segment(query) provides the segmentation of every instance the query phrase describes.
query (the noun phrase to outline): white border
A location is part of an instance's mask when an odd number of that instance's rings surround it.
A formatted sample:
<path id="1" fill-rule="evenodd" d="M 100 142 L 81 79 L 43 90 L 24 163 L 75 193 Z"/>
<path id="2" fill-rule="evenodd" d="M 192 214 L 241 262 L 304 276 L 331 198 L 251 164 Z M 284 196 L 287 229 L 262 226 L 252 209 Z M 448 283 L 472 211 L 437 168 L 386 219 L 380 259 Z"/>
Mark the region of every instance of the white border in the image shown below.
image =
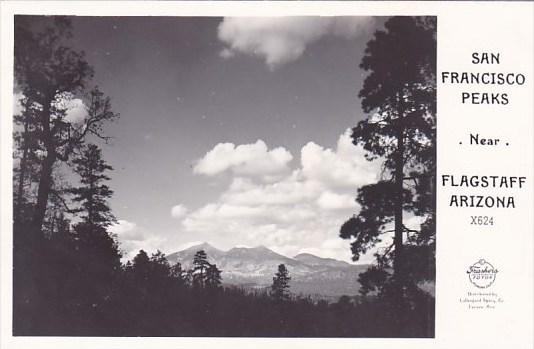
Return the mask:
<path id="1" fill-rule="evenodd" d="M 485 333 L 472 332 L 473 338 L 455 336 L 454 328 L 477 325 L 465 321 L 474 319 L 458 312 L 456 317 L 450 317 L 452 304 L 445 301 L 452 291 L 461 286 L 450 283 L 457 270 L 450 268 L 452 258 L 456 257 L 453 252 L 442 248 L 448 238 L 442 222 L 450 218 L 441 215 L 441 200 L 438 196 L 438 233 L 436 300 L 436 339 L 370 339 L 232 338 L 159 338 L 11 337 L 11 294 L 12 240 L 11 177 L 10 172 L 11 164 L 12 118 L 12 81 L 13 14 L 117 16 L 241 16 L 346 15 L 438 15 L 438 72 L 440 65 L 447 63 L 448 56 L 441 55 L 445 50 L 448 55 L 454 54 L 454 49 L 441 47 L 443 37 L 464 32 L 475 32 L 485 23 L 510 17 L 531 29 L 530 42 L 517 42 L 517 54 L 533 56 L 525 50 L 532 49 L 532 24 L 534 16 L 534 4 L 526 2 L 343 2 L 161 2 L 120 1 L 109 2 L 25 1 L 22 2 L 1 2 L 1 116 L 1 135 L 0 178 L 2 198 L 1 211 L 0 259 L 1 263 L 0 294 L 0 348 L 73 348 L 122 348 L 197 347 L 247 348 L 253 345 L 260 348 L 284 347 L 301 348 L 373 348 L 380 349 L 393 347 L 398 348 L 500 348 L 504 342 L 511 348 L 532 348 L 532 299 L 527 296 L 532 294 L 532 234 L 533 230 L 532 201 L 524 209 L 524 221 L 520 223 L 529 235 L 520 235 L 522 248 L 518 249 L 527 265 L 519 266 L 525 268 L 516 286 L 522 288 L 518 294 L 525 303 L 525 307 L 516 313 L 516 328 L 513 330 L 490 324 Z M 526 154 L 531 160 L 518 159 L 526 153 L 514 153 L 519 161 L 525 165 L 527 177 L 532 181 L 532 149 L 527 149 Z M 532 102 L 530 107 L 523 110 L 525 118 L 532 118 L 524 125 L 530 125 L 523 135 L 533 137 L 532 116 Z M 438 125 L 448 123 L 443 118 L 446 112 L 438 91 Z M 463 14 L 457 24 L 445 27 L 441 19 L 445 18 L 450 25 L 457 14 Z M 493 251 L 501 254 L 503 258 L 513 258 L 517 251 Z M 438 147 L 450 136 L 441 133 L 438 126 Z M 446 156 L 442 148 L 438 148 L 438 172 L 440 173 L 440 157 Z M 532 58 L 529 69 L 530 91 L 532 97 Z M 532 183 L 526 191 L 532 199 Z M 532 148 L 532 141 L 525 143 Z"/>

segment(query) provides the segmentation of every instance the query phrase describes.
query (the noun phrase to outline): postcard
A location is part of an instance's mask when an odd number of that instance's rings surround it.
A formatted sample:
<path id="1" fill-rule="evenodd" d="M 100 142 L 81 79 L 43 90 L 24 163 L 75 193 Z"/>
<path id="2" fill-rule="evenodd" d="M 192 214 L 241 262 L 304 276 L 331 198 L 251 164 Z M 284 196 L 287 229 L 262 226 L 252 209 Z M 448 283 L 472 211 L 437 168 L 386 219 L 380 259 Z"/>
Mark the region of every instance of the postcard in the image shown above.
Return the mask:
<path id="1" fill-rule="evenodd" d="M 533 348 L 533 294 L 534 48 L 534 4 L 529 2 L 99 2 L 4 1 L 1 5 L 1 153 L 1 348 L 141 348 L 152 347 L 283 348 Z"/>

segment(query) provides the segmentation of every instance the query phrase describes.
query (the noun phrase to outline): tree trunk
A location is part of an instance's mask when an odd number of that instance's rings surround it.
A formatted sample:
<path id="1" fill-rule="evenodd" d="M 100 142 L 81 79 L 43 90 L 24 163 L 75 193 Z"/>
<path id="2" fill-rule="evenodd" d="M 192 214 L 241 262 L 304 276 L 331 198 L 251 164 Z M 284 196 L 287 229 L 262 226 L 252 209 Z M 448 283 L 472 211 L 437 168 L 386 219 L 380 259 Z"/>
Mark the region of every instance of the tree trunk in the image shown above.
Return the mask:
<path id="1" fill-rule="evenodd" d="M 28 142 L 28 123 L 27 118 L 25 118 L 24 125 L 24 130 L 22 144 L 23 152 L 22 157 L 20 163 L 20 169 L 18 182 L 17 197 L 17 204 L 15 208 L 14 218 L 17 223 L 20 223 L 22 219 L 22 211 L 24 191 L 24 183 L 26 171 L 28 151 L 29 147 Z"/>
<path id="2" fill-rule="evenodd" d="M 394 259 L 394 275 L 397 280 L 402 279 L 403 267 L 403 198 L 404 165 L 404 131 L 401 123 L 399 122 L 397 138 L 398 145 L 395 164 L 395 188 L 396 195 L 395 199 L 394 222 L 394 228 L 395 232 L 394 239 L 395 252 Z"/>
<path id="3" fill-rule="evenodd" d="M 397 150 L 395 162 L 395 202 L 394 217 L 395 221 L 394 226 L 395 234 L 394 238 L 395 252 L 393 264 L 394 273 L 393 278 L 393 290 L 394 294 L 392 299 L 394 303 L 394 326 L 398 336 L 402 336 L 405 330 L 404 326 L 406 322 L 406 314 L 404 285 L 406 286 L 403 244 L 403 205 L 404 201 L 403 194 L 404 170 L 404 128 L 402 122 L 403 113 L 401 112 L 398 120 L 397 133 Z"/>
<path id="4" fill-rule="evenodd" d="M 42 164 L 38 190 L 37 201 L 34 212 L 32 221 L 32 225 L 34 236 L 39 240 L 43 238 L 42 226 L 44 221 L 50 190 L 52 186 L 52 172 L 55 161 L 55 153 L 48 149 L 48 153 Z"/>
<path id="5" fill-rule="evenodd" d="M 52 176 L 53 166 L 56 160 L 56 151 L 53 136 L 51 133 L 50 124 L 50 108 L 53 98 L 51 97 L 46 99 L 48 103 L 46 103 L 41 115 L 41 119 L 43 139 L 46 148 L 47 154 L 42 163 L 39 180 L 37 200 L 34 211 L 32 221 L 32 233 L 35 238 L 37 243 L 44 238 L 42 229 L 50 192 L 52 185 Z"/>

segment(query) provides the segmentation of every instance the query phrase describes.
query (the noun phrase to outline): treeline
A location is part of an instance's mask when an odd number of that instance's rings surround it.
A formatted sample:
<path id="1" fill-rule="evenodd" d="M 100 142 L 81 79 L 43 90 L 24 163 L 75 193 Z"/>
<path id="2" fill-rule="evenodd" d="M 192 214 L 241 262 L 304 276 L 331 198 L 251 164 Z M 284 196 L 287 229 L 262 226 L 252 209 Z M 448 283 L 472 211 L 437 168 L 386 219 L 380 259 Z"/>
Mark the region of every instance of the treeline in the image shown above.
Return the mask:
<path id="1" fill-rule="evenodd" d="M 68 249 L 58 247 L 46 255 L 48 259 L 40 270 L 47 279 L 39 287 L 40 300 L 39 311 L 32 309 L 25 317 L 19 312 L 14 335 L 95 336 L 220 336 L 273 337 L 425 337 L 433 335 L 433 313 L 429 312 L 433 300 L 423 292 L 419 293 L 418 305 L 406 314 L 410 321 L 404 324 L 402 332 L 394 332 L 394 309 L 380 297 L 374 296 L 361 297 L 356 300 L 345 295 L 334 303 L 289 294 L 290 278 L 285 267 L 281 266 L 273 278 L 273 285 L 269 291 L 252 292 L 236 287 L 222 287 L 220 273 L 210 274 L 207 270 L 206 254 L 202 251 L 197 252 L 191 270 L 183 270 L 179 262 L 171 266 L 161 251 L 148 256 L 142 249 L 133 259 L 114 271 L 113 277 L 104 280 L 102 273 L 81 273 L 77 267 L 82 260 Z M 58 242 L 53 239 L 46 245 L 53 249 Z M 114 270 L 110 265 L 108 271 Z"/>

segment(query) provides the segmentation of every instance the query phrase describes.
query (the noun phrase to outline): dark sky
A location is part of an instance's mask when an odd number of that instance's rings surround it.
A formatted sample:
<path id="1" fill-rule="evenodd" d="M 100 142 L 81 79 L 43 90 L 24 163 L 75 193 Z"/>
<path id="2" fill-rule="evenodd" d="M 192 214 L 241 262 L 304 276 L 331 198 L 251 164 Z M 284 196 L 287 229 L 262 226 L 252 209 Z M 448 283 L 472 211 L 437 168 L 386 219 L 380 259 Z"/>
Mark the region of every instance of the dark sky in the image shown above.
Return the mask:
<path id="1" fill-rule="evenodd" d="M 246 194 L 273 192 L 283 197 L 301 184 L 320 183 L 304 201 L 288 201 L 277 205 L 292 205 L 286 210 L 323 210 L 316 203 L 325 192 L 337 195 L 324 199 L 343 199 L 340 195 L 354 196 L 357 186 L 340 186 L 326 179 L 328 168 L 315 170 L 301 162 L 305 147 L 327 165 L 345 167 L 338 143 L 349 144 L 341 135 L 363 117 L 357 95 L 365 74 L 358 66 L 367 42 L 383 20 L 367 18 L 324 19 L 319 18 L 263 22 L 253 18 L 243 21 L 229 19 L 223 35 L 223 18 L 149 17 L 73 17 L 73 45 L 84 50 L 90 63 L 95 69 L 94 83 L 112 98 L 113 110 L 121 114 L 120 120 L 106 129 L 113 138 L 112 144 L 103 148 L 105 158 L 114 168 L 111 185 L 115 193 L 111 201 L 114 212 L 121 221 L 116 230 L 126 251 L 141 247 L 169 252 L 197 241 L 206 241 L 225 249 L 237 245 L 264 245 L 289 255 L 305 250 L 321 255 L 346 259 L 349 255 L 348 241 L 336 242 L 339 225 L 354 212 L 355 207 L 348 205 L 333 209 L 323 221 L 331 222 L 327 232 L 313 232 L 306 238 L 310 214 L 302 214 L 274 224 L 269 220 L 281 207 L 270 206 L 260 200 L 237 204 L 229 198 L 236 190 Z M 220 143 L 255 144 L 259 139 L 266 144 L 268 151 L 280 147 L 292 155 L 292 161 L 281 161 L 283 169 L 267 180 L 258 179 L 258 172 L 252 175 L 242 168 L 255 160 L 244 153 L 257 147 L 226 154 L 235 162 L 215 174 L 204 174 L 194 170 L 198 160 Z M 251 185 L 236 189 L 229 185 L 242 181 Z M 255 212 L 252 219 L 247 209 L 263 208 Z M 358 163 L 365 173 L 365 161 L 358 159 Z M 175 218 L 170 211 L 176 204 Z M 271 166 L 266 159 L 261 165 Z M 262 157 L 260 150 L 253 156 Z"/>

